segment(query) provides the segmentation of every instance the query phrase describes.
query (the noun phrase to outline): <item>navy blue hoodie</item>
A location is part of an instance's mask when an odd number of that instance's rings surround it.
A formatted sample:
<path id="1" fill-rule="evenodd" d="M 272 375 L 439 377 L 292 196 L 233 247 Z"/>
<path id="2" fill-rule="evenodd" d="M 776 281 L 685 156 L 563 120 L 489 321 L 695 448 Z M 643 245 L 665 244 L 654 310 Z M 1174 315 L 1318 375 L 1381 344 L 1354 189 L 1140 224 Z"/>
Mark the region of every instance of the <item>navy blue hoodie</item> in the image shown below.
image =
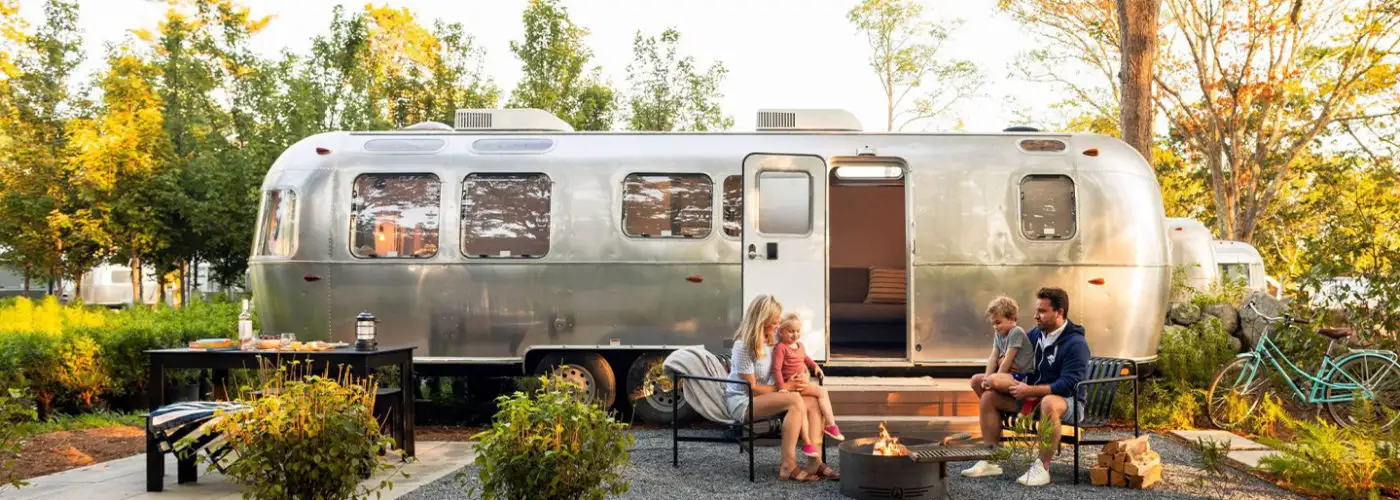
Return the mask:
<path id="1" fill-rule="evenodd" d="M 1054 343 L 1047 348 L 1041 348 L 1040 339 L 1046 334 L 1037 327 L 1028 334 L 1028 338 L 1033 343 L 1036 372 L 1029 377 L 1031 385 L 1049 385 L 1051 393 L 1069 399 L 1075 398 L 1076 384 L 1087 376 L 1090 351 L 1081 326 L 1067 320 L 1064 329 Z"/>

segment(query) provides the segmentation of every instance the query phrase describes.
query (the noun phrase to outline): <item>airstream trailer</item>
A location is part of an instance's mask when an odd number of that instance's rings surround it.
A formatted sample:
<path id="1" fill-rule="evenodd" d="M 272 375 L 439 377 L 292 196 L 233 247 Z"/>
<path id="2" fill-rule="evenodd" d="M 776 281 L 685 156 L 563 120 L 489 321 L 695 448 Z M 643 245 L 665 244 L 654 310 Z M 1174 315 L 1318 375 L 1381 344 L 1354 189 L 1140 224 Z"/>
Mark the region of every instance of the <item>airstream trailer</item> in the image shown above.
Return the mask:
<path id="1" fill-rule="evenodd" d="M 984 306 L 1000 294 L 1020 301 L 1022 326 L 1031 327 L 1035 291 L 1042 286 L 1064 287 L 1071 295 L 1070 319 L 1083 324 L 1094 354 L 1154 361 L 1171 282 L 1167 235 L 1159 185 L 1142 156 L 1119 140 L 1098 135 L 1049 133 L 937 134 L 863 133 L 851 114 L 833 110 L 760 110 L 757 131 L 725 133 L 574 132 L 560 120 L 540 110 L 459 110 L 456 125 L 430 124 L 397 131 L 323 133 L 295 143 L 272 165 L 265 179 L 250 269 L 250 284 L 264 329 L 306 337 L 353 341 L 354 318 L 364 310 L 377 316 L 380 344 L 415 346 L 420 368 L 505 367 L 517 373 L 563 366 L 606 402 L 622 394 L 646 394 L 646 374 L 670 349 L 692 344 L 724 352 L 750 298 L 769 293 L 805 319 L 804 339 L 813 358 L 827 365 L 848 367 L 981 366 L 990 340 Z M 670 409 L 648 397 L 635 406 L 650 421 Z"/>
<path id="2" fill-rule="evenodd" d="M 1210 230 L 1199 221 L 1187 218 L 1166 218 L 1172 265 L 1185 273 L 1186 285 L 1199 290 L 1205 290 L 1219 282 L 1220 271 L 1216 264 L 1214 238 Z"/>
<path id="3" fill-rule="evenodd" d="M 1222 280 L 1242 282 L 1247 289 L 1252 290 L 1264 291 L 1275 298 L 1281 298 L 1281 287 L 1277 281 L 1266 274 L 1262 257 L 1255 247 L 1245 242 L 1222 240 L 1214 240 L 1213 245 L 1213 252 L 1219 275 Z"/>

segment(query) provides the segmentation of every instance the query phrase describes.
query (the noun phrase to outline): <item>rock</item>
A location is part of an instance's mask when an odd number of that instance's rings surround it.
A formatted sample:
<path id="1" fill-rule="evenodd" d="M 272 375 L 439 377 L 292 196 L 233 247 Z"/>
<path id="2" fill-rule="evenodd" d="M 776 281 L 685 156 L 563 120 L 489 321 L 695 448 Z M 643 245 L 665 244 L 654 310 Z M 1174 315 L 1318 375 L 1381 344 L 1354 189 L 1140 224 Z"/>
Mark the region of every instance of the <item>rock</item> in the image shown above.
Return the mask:
<path id="1" fill-rule="evenodd" d="M 1244 349 L 1242 340 L 1236 336 L 1231 336 L 1228 340 L 1229 345 L 1234 352 L 1238 353 L 1245 352 Z"/>
<path id="2" fill-rule="evenodd" d="M 1260 314 L 1272 317 L 1279 317 L 1287 310 L 1281 302 L 1261 291 L 1254 291 L 1247 295 L 1244 301 L 1245 306 L 1240 309 L 1239 316 L 1240 331 L 1237 336 L 1243 340 L 1246 348 L 1252 348 L 1266 328 L 1270 328 L 1270 322 L 1264 319 Z M 1258 312 L 1248 308 L 1249 304 L 1254 304 Z"/>
<path id="3" fill-rule="evenodd" d="M 1202 317 L 1202 311 L 1198 306 L 1188 303 L 1170 303 L 1168 316 L 1172 323 L 1184 326 L 1191 326 L 1201 321 Z"/>
<path id="4" fill-rule="evenodd" d="M 1204 314 L 1220 319 L 1222 328 L 1228 334 L 1235 335 L 1239 327 L 1239 312 L 1233 305 L 1226 303 L 1219 303 L 1207 306 L 1203 309 Z"/>

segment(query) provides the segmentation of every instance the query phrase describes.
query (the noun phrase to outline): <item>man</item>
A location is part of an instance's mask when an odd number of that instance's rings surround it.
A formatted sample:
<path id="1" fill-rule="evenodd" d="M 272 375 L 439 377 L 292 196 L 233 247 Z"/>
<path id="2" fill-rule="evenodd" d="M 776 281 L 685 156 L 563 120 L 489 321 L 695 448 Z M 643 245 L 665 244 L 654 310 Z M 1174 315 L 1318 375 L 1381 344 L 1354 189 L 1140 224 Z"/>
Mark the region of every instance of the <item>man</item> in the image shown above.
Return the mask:
<path id="1" fill-rule="evenodd" d="M 1042 288 L 1036 293 L 1037 302 L 1035 316 L 1036 326 L 1028 336 L 1033 345 L 1036 371 L 1024 382 L 1010 386 L 1010 395 L 996 391 L 983 392 L 980 402 L 980 422 L 984 443 L 993 446 L 998 445 L 1001 437 L 1001 412 L 1019 412 L 1024 405 L 1034 405 L 1042 418 L 1047 418 L 1052 422 L 1070 424 L 1082 416 L 1082 402 L 1075 399 L 1076 386 L 1086 375 L 1090 353 L 1082 327 L 1067 320 L 1069 298 L 1064 290 L 1056 288 Z M 1017 482 L 1027 486 L 1040 486 L 1050 483 L 1049 464 L 1060 444 L 1060 425 L 1051 425 L 1055 447 L 1041 450 L 1040 457 Z M 1001 467 L 984 461 L 980 461 L 961 473 L 969 478 L 1002 475 Z"/>

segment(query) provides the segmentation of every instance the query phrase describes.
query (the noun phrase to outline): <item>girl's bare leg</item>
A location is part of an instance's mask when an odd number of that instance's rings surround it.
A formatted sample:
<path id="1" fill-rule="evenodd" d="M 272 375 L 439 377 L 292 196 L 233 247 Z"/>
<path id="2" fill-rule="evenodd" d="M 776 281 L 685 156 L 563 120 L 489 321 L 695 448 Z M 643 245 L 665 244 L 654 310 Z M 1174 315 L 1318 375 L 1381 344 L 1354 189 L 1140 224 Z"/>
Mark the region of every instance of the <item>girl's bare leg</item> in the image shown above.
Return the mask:
<path id="1" fill-rule="evenodd" d="M 823 420 L 823 426 L 835 425 L 835 418 L 829 398 L 829 394 L 823 387 L 815 385 L 810 385 L 801 393 L 805 397 L 816 398 Z"/>

